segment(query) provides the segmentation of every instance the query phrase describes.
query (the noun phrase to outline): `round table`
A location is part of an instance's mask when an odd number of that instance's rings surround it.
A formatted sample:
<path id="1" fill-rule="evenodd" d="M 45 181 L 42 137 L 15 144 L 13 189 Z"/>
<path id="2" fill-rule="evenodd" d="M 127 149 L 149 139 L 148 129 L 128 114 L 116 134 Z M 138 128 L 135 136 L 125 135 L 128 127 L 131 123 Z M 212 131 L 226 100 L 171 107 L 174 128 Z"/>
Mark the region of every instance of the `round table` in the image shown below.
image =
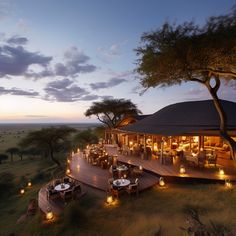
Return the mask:
<path id="1" fill-rule="evenodd" d="M 130 180 L 126 179 L 117 179 L 113 181 L 113 185 L 117 187 L 124 187 L 129 185 L 130 184 Z"/>
<path id="2" fill-rule="evenodd" d="M 70 188 L 70 185 L 65 183 L 66 184 L 59 184 L 54 187 L 55 190 L 58 191 L 64 191 Z"/>
<path id="3" fill-rule="evenodd" d="M 128 167 L 124 165 L 120 165 L 122 166 L 117 166 L 116 170 L 117 169 L 119 171 L 127 171 L 128 169 Z"/>

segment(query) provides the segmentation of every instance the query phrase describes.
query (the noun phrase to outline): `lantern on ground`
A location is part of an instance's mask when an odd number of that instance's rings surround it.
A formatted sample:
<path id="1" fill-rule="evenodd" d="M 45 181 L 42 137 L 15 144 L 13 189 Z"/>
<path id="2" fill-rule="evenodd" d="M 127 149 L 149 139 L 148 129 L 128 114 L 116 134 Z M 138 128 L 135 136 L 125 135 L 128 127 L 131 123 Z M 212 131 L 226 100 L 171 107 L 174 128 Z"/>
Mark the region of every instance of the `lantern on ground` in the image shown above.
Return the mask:
<path id="1" fill-rule="evenodd" d="M 225 186 L 227 189 L 231 189 L 232 188 L 232 184 L 230 180 L 228 179 L 229 180 L 225 180 Z"/>
<path id="2" fill-rule="evenodd" d="M 184 166 L 182 164 L 180 167 L 179 173 L 180 171 L 180 174 L 185 174 L 186 172 L 186 170 Z"/>
<path id="3" fill-rule="evenodd" d="M 225 174 L 223 169 L 221 168 L 219 168 L 219 175 L 223 176 Z"/>
<path id="4" fill-rule="evenodd" d="M 71 173 L 70 169 L 68 168 L 67 167 L 66 173 L 69 174 Z"/>
<path id="5" fill-rule="evenodd" d="M 47 209 L 46 215 L 46 219 L 49 221 L 53 219 L 54 217 L 54 215 L 51 208 L 49 206 Z"/>
<path id="6" fill-rule="evenodd" d="M 164 187 L 165 185 L 164 179 L 165 178 L 161 177 L 159 179 L 159 185 L 160 187 Z"/>
<path id="7" fill-rule="evenodd" d="M 29 180 L 27 184 L 28 187 L 32 187 L 32 182 Z"/>
<path id="8" fill-rule="evenodd" d="M 24 195 L 25 191 L 24 188 L 21 188 L 20 190 L 20 194 L 23 195 Z"/>
<path id="9" fill-rule="evenodd" d="M 106 201 L 109 205 L 110 204 L 113 202 L 113 197 L 110 195 L 108 195 Z"/>

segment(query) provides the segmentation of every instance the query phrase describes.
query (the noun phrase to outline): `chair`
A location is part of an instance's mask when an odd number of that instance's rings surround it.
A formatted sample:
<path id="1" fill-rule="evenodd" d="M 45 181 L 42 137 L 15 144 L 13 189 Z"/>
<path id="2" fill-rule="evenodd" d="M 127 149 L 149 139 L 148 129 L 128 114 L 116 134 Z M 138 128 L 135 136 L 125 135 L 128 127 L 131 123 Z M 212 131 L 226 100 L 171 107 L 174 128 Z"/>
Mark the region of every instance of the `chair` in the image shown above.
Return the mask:
<path id="1" fill-rule="evenodd" d="M 73 199 L 73 191 L 71 190 L 66 190 L 68 191 L 61 192 L 61 196 L 64 201 L 65 202 L 69 201 Z"/>
<path id="2" fill-rule="evenodd" d="M 200 167 L 204 167 L 205 166 L 206 158 L 206 152 L 204 151 L 200 151 L 198 155 L 198 166 Z"/>
<path id="3" fill-rule="evenodd" d="M 111 193 L 113 198 L 117 198 L 118 200 L 119 196 L 119 190 L 117 189 L 111 188 Z"/>
<path id="4" fill-rule="evenodd" d="M 59 184 L 61 184 L 61 179 L 55 179 L 53 183 L 54 187 Z"/>
<path id="5" fill-rule="evenodd" d="M 69 177 L 65 177 L 64 176 L 63 181 L 65 184 L 69 184 L 70 182 L 70 178 Z"/>
<path id="6" fill-rule="evenodd" d="M 81 187 L 81 185 L 77 185 L 73 187 L 73 199 L 78 199 L 82 192 Z"/>
<path id="7" fill-rule="evenodd" d="M 216 168 L 217 160 L 217 154 L 214 152 L 212 157 L 210 157 L 207 159 L 207 163 L 210 164 L 214 164 Z"/>
<path id="8" fill-rule="evenodd" d="M 60 196 L 60 192 L 53 190 L 55 189 L 50 189 L 46 188 L 46 192 L 47 198 L 48 201 L 58 199 Z"/>
<path id="9" fill-rule="evenodd" d="M 132 194 L 136 194 L 137 197 L 138 195 L 138 183 L 134 183 L 136 184 L 131 184 L 126 188 L 126 192 L 131 196 Z"/>

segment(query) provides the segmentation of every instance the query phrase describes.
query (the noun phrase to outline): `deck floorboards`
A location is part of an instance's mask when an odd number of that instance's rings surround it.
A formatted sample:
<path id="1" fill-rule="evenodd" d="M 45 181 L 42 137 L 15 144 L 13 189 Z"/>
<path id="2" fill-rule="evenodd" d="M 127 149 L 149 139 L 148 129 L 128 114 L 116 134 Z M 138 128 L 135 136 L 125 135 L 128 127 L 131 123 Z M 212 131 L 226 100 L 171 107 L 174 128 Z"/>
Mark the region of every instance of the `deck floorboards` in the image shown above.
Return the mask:
<path id="1" fill-rule="evenodd" d="M 217 166 L 212 166 L 209 168 L 202 168 L 190 166 L 185 164 L 186 170 L 186 174 L 180 174 L 179 172 L 180 164 L 178 160 L 173 164 L 165 165 L 160 163 L 159 159 L 153 160 L 144 160 L 139 157 L 134 156 L 130 155 L 122 155 L 117 152 L 117 148 L 111 145 L 106 145 L 106 150 L 109 154 L 118 156 L 118 160 L 125 163 L 129 163 L 137 166 L 142 165 L 144 169 L 152 172 L 158 175 L 163 176 L 173 177 L 190 178 L 194 178 L 214 180 L 220 180 L 229 179 L 236 182 L 236 164 L 234 161 L 218 158 L 217 162 Z M 224 171 L 225 171 L 225 175 L 219 175 L 219 167 L 223 167 Z"/>

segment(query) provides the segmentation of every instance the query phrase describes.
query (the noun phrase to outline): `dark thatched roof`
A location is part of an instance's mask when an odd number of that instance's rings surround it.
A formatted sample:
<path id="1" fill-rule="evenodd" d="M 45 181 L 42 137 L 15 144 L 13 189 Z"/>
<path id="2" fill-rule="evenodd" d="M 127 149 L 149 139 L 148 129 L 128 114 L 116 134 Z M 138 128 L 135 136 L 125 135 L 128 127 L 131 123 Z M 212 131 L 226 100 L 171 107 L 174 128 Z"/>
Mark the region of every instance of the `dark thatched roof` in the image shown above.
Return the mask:
<path id="1" fill-rule="evenodd" d="M 165 107 L 153 114 L 133 124 L 121 128 L 118 130 L 130 132 L 152 134 L 168 136 L 171 135 L 201 134 L 210 135 L 219 135 L 219 126 L 220 122 L 218 114 L 212 100 L 207 100 L 203 101 L 197 101 L 183 102 L 170 105 Z M 221 102 L 228 119 L 228 129 L 233 131 L 236 135 L 236 103 L 228 101 L 221 100 Z"/>

